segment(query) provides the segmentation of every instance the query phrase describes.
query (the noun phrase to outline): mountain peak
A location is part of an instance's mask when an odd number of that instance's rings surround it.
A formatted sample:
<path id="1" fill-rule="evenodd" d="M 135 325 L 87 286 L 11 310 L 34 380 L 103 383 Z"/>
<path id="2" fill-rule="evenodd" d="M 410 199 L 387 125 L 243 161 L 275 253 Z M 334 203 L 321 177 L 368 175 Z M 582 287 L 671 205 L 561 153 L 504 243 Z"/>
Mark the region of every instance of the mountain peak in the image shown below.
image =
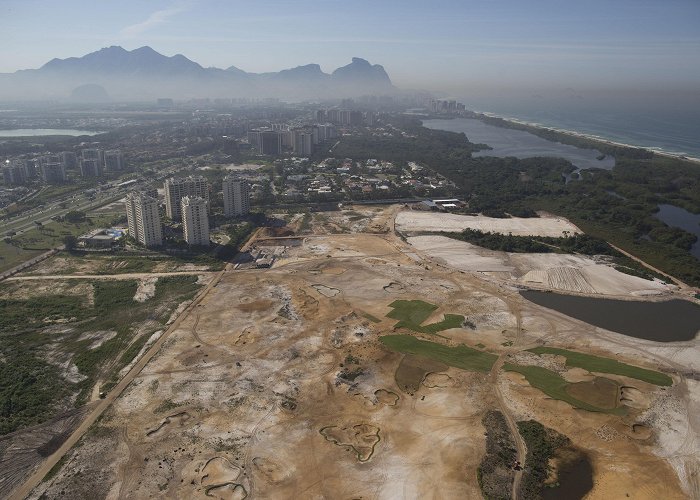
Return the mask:
<path id="1" fill-rule="evenodd" d="M 234 66 L 225 69 L 205 68 L 181 54 L 166 57 L 147 45 L 129 51 L 118 45 L 111 45 L 82 56 L 51 60 L 37 70 L 19 71 L 8 79 L 7 90 L 0 88 L 7 95 L 30 95 L 23 82 L 29 82 L 35 88 L 49 94 L 58 92 L 73 93 L 75 99 L 106 100 L 105 93 L 116 99 L 151 98 L 166 94 L 191 98 L 206 95 L 227 97 L 232 95 L 251 96 L 278 96 L 284 98 L 333 98 L 392 92 L 396 91 L 383 67 L 359 57 L 353 57 L 350 63 L 337 69 L 331 74 L 325 73 L 317 63 L 302 65 L 276 72 L 262 73 L 249 73 Z"/>
<path id="2" fill-rule="evenodd" d="M 377 64 L 371 65 L 367 60 L 353 56 L 351 63 L 335 70 L 332 74 L 333 78 L 344 83 L 350 84 L 373 85 L 391 86 L 391 80 L 382 66 Z"/>
<path id="3" fill-rule="evenodd" d="M 352 60 L 351 64 L 361 65 L 366 66 L 371 66 L 369 62 L 366 60 L 362 58 L 357 57 L 353 57 Z"/>

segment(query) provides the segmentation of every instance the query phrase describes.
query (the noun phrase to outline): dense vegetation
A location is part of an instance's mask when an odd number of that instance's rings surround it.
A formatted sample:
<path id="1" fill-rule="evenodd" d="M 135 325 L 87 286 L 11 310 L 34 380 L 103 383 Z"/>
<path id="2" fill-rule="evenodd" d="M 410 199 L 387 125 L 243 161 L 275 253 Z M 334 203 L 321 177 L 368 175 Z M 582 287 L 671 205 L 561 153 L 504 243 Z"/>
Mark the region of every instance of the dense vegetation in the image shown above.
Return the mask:
<path id="1" fill-rule="evenodd" d="M 387 127 L 388 135 L 362 135 L 344 136 L 333 152 L 337 157 L 372 158 L 397 162 L 416 161 L 426 164 L 455 183 L 474 212 L 492 211 L 516 214 L 544 210 L 567 217 L 588 234 L 605 240 L 637 256 L 652 265 L 692 285 L 700 286 L 700 262 L 687 251 L 696 238 L 687 232 L 669 227 L 654 217 L 659 205 L 665 203 L 681 207 L 695 213 L 700 212 L 700 168 L 691 162 L 660 156 L 639 149 L 610 146 L 587 139 L 557 135 L 556 140 L 597 148 L 606 153 L 615 154 L 616 166 L 611 171 L 595 169 L 582 171 L 578 180 L 566 182 L 565 175 L 572 173 L 576 168 L 567 161 L 556 158 L 530 158 L 526 159 L 489 157 L 473 158 L 471 154 L 479 145 L 470 144 L 464 134 L 426 129 L 417 119 L 397 116 L 391 119 L 394 128 Z"/>
<path id="2" fill-rule="evenodd" d="M 194 296 L 199 287 L 194 276 L 161 277 L 157 283 L 154 296 L 144 302 L 133 301 L 137 286 L 133 280 L 91 282 L 93 301 L 86 296 L 84 283 L 70 283 L 59 293 L 52 295 L 48 291 L 33 295 L 31 291 L 18 293 L 21 287 L 16 284 L 2 284 L 3 297 L 0 301 L 0 435 L 28 426 L 38 424 L 75 405 L 84 403 L 97 380 L 103 380 L 108 387 L 116 383 L 118 372 L 132 361 L 150 336 L 165 323 L 177 304 Z"/>
<path id="3" fill-rule="evenodd" d="M 537 499 L 541 497 L 541 491 L 548 476 L 550 459 L 554 457 L 556 450 L 569 444 L 569 439 L 553 430 L 545 427 L 537 421 L 530 420 L 517 422 L 519 432 L 525 442 L 527 449 L 526 461 L 520 487 L 520 497 L 524 500 Z"/>
<path id="4" fill-rule="evenodd" d="M 481 491 L 486 500 L 510 500 L 514 474 L 514 467 L 517 455 L 515 444 L 504 416 L 500 411 L 489 410 L 482 419 L 482 423 L 486 431 L 486 452 L 477 470 L 477 477 Z"/>

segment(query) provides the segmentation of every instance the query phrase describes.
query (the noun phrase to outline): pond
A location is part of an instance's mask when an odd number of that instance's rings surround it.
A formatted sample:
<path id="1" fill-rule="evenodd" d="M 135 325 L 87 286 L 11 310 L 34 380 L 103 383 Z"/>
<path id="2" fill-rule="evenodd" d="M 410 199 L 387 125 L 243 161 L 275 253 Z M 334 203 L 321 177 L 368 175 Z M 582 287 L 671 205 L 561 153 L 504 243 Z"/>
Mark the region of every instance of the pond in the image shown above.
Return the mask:
<path id="1" fill-rule="evenodd" d="M 522 296 L 529 301 L 547 308 L 552 309 L 595 326 L 636 338 L 660 342 L 687 341 L 695 337 L 700 327 L 700 306 L 689 301 L 677 299 L 666 301 L 636 301 L 618 300 L 560 294 L 531 290 L 521 292 Z"/>
<path id="2" fill-rule="evenodd" d="M 593 472 L 591 464 L 589 460 L 586 456 L 581 456 L 579 459 L 558 471 L 558 486 L 553 488 L 545 487 L 542 491 L 542 500 L 558 500 L 562 499 L 573 500 L 578 500 L 584 498 L 587 493 L 593 488 Z"/>
<path id="3" fill-rule="evenodd" d="M 669 226 L 682 229 L 697 236 L 698 239 L 691 248 L 690 253 L 700 260 L 700 214 L 694 214 L 682 208 L 667 204 L 658 205 L 659 211 L 653 216 Z"/>

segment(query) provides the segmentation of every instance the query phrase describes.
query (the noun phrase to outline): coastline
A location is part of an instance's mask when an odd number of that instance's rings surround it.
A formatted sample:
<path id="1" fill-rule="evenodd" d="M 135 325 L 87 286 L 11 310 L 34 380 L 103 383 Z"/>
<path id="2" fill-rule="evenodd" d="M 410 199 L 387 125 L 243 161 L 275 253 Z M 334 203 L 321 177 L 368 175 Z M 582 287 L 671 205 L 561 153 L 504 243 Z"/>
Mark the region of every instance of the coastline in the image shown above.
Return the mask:
<path id="1" fill-rule="evenodd" d="M 576 138 L 583 139 L 611 146 L 645 150 L 657 155 L 664 157 L 689 162 L 700 166 L 700 158 L 689 156 L 683 154 L 666 151 L 659 148 L 634 145 L 604 138 L 596 135 L 547 126 L 534 122 L 530 122 L 512 117 L 508 117 L 489 112 L 484 112 L 470 110 L 466 112 L 475 116 L 460 116 L 458 117 L 480 120 L 480 116 L 491 118 L 497 118 L 509 123 L 530 128 L 561 134 Z M 498 126 L 491 123 L 489 125 Z"/>

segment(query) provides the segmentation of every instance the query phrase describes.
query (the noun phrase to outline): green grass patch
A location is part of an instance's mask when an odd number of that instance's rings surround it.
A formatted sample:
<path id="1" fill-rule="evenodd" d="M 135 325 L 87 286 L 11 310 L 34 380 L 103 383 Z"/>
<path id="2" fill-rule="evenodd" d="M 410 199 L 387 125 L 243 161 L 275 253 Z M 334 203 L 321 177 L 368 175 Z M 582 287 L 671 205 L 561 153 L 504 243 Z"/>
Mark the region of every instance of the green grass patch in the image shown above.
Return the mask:
<path id="1" fill-rule="evenodd" d="M 493 354 L 477 350 L 464 345 L 452 347 L 432 342 L 420 340 L 410 335 L 387 335 L 379 338 L 383 344 L 394 351 L 421 356 L 464 370 L 486 372 L 490 371 L 498 357 Z"/>
<path id="2" fill-rule="evenodd" d="M 463 315 L 449 314 L 445 314 L 443 320 L 439 322 L 422 326 L 422 323 L 439 307 L 435 305 L 421 300 L 396 300 L 389 305 L 393 310 L 389 312 L 386 316 L 400 321 L 395 326 L 395 328 L 406 328 L 421 333 L 435 334 L 438 332 L 452 328 L 457 328 L 461 327 L 465 319 Z"/>
<path id="3" fill-rule="evenodd" d="M 660 372 L 646 369 L 623 363 L 613 359 L 562 349 L 546 347 L 537 347 L 529 350 L 529 351 L 539 355 L 544 354 L 549 354 L 560 355 L 566 357 L 566 366 L 582 368 L 592 372 L 606 373 L 625 376 L 660 386 L 671 386 L 673 382 L 671 377 Z"/>
<path id="4" fill-rule="evenodd" d="M 566 392 L 566 387 L 570 384 L 556 372 L 537 366 L 522 366 L 509 363 L 504 363 L 503 368 L 507 371 L 512 371 L 523 374 L 531 386 L 540 390 L 552 399 L 564 401 L 575 407 L 589 411 L 621 415 L 625 414 L 624 408 L 603 409 L 573 397 Z"/>

